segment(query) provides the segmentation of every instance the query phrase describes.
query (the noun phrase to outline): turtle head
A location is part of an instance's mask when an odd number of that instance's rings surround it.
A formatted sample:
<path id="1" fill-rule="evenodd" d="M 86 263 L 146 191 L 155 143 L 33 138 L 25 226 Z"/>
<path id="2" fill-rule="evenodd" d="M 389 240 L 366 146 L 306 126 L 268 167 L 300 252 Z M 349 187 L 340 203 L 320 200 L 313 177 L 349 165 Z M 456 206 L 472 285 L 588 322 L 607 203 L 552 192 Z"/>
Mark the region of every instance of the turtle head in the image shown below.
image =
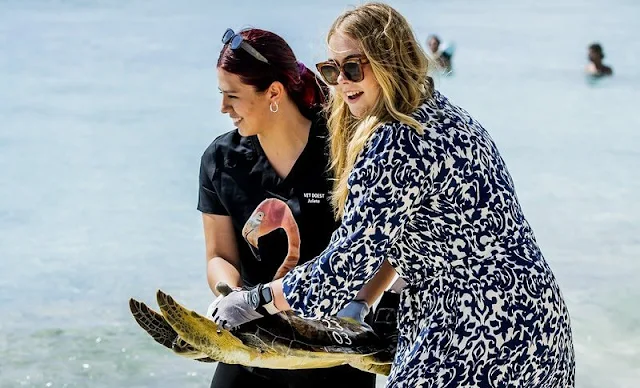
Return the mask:
<path id="1" fill-rule="evenodd" d="M 223 282 L 218 282 L 216 285 L 216 289 L 221 295 L 226 296 L 232 292 L 233 292 L 233 289 L 227 284 Z"/>

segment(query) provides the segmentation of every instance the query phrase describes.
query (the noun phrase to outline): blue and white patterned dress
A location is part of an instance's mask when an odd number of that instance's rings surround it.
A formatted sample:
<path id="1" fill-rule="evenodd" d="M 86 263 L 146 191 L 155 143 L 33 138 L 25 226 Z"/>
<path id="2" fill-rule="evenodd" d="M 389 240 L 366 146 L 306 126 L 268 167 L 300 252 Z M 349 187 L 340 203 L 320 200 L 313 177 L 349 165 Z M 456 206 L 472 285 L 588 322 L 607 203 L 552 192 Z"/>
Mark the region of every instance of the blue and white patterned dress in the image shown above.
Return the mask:
<path id="1" fill-rule="evenodd" d="M 402 292 L 399 313 L 399 341 L 393 367 L 387 383 L 387 387 L 574 387 L 575 366 L 569 315 L 555 278 L 540 252 L 535 237 L 520 208 L 511 178 L 495 145 L 485 129 L 464 110 L 450 103 L 447 98 L 436 93 L 412 115 L 424 126 L 424 135 L 401 123 L 390 123 L 379 127 L 357 160 L 349 179 L 350 189 L 341 226 L 333 235 L 330 244 L 318 258 L 296 268 L 286 275 L 283 282 L 285 296 L 294 311 L 310 319 L 335 315 L 379 269 L 385 258 L 409 285 Z"/>

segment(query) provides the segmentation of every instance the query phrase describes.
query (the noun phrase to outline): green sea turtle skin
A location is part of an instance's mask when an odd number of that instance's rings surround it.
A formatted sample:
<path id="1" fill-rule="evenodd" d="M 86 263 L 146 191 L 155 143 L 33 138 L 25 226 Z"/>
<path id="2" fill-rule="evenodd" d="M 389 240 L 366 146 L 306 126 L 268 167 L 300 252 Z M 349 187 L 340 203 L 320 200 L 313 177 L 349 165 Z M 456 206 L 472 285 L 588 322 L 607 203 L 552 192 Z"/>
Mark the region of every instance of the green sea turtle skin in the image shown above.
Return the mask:
<path id="1" fill-rule="evenodd" d="M 348 320 L 337 318 L 328 318 L 320 320 L 309 320 L 299 317 L 291 312 L 283 312 L 246 323 L 231 331 L 224 330 L 211 320 L 183 307 L 167 294 L 158 291 L 157 300 L 161 313 L 156 312 L 140 301 L 130 299 L 130 309 L 137 323 L 157 342 L 182 356 L 204 362 L 219 362 L 271 369 L 301 369 L 330 367 L 347 364 L 366 371 L 385 375 L 389 374 L 397 342 L 396 318 L 398 301 L 394 299 L 391 308 L 376 314 L 374 322 L 375 333 L 371 328 Z M 300 243 L 299 229 L 287 204 L 279 199 L 269 198 L 258 205 L 245 225 L 243 236 L 251 246 L 257 248 L 258 238 L 280 227 L 286 232 L 288 239 L 287 255 L 273 278 L 280 278 L 298 263 Z M 223 296 L 233 291 L 226 284 L 218 284 L 216 288 Z"/>
<path id="2" fill-rule="evenodd" d="M 346 319 L 330 318 L 319 320 L 308 320 L 297 316 L 291 312 L 284 312 L 247 323 L 230 331 L 222 329 L 211 320 L 178 304 L 172 297 L 158 290 L 157 299 L 161 314 L 154 311 L 143 303 L 131 299 L 130 308 L 138 324 L 158 342 L 181 356 L 205 362 L 217 361 L 226 363 L 273 369 L 297 369 L 322 368 L 348 364 L 369 372 L 388 376 L 395 349 L 394 338 L 382 338 L 369 328 Z"/>
<path id="3" fill-rule="evenodd" d="M 129 302 L 130 310 L 134 318 L 141 328 L 143 328 L 155 341 L 167 348 L 184 357 L 203 362 L 217 362 L 204 354 L 203 354 L 182 339 L 161 314 L 150 308 L 144 303 L 131 298 Z"/>

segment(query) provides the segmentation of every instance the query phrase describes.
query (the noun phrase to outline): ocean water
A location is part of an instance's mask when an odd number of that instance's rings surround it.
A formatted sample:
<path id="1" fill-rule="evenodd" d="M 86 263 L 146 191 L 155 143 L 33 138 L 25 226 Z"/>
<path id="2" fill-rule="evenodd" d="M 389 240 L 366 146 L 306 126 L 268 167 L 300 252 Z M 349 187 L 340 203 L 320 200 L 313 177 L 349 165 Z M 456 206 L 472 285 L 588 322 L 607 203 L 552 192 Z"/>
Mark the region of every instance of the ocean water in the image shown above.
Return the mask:
<path id="1" fill-rule="evenodd" d="M 209 302 L 200 216 L 196 209 L 199 155 L 215 136 L 232 128 L 230 120 L 220 114 L 215 69 L 224 29 L 252 26 L 273 30 L 288 40 L 300 59 L 309 65 L 326 58 L 324 36 L 332 20 L 351 3 L 332 0 L 321 2 L 265 2 L 159 1 L 0 0 L 0 387 L 208 387 L 214 367 L 177 357 L 151 340 L 131 319 L 127 302 L 130 296 L 153 304 L 156 289 L 163 289 L 191 308 L 204 310 Z M 391 1 L 409 19 L 422 43 L 433 31 L 457 45 L 453 76 L 436 78 L 437 87 L 482 122 L 497 143 L 515 181 L 521 203 L 549 263 L 555 271 L 571 313 L 576 350 L 578 387 L 636 387 L 640 385 L 640 210 L 640 119 L 637 102 L 640 96 L 640 3 L 634 0 L 455 1 Z M 601 40 L 615 76 L 592 84 L 582 76 L 588 43 Z"/>

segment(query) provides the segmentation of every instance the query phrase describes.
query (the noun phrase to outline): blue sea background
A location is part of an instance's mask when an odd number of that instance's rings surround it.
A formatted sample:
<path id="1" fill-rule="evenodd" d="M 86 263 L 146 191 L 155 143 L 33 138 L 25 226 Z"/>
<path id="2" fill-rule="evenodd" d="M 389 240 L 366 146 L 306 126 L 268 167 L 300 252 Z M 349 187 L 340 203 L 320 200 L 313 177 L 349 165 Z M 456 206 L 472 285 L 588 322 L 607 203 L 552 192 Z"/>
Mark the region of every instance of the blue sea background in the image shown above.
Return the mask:
<path id="1" fill-rule="evenodd" d="M 284 1 L 276 2 L 158 1 L 0 0 L 0 387 L 208 387 L 214 366 L 183 359 L 158 345 L 135 324 L 127 308 L 130 296 L 154 304 L 155 290 L 162 289 L 190 307 L 204 312 L 211 298 L 205 278 L 205 261 L 200 215 L 196 209 L 199 161 L 203 149 L 218 135 L 233 128 L 229 119 L 221 114 L 215 67 L 224 29 L 253 26 L 273 30 L 288 40 L 300 59 L 310 66 L 326 58 L 325 34 L 334 18 L 352 3 L 330 0 L 319 2 Z M 640 150 L 640 3 L 636 0 L 559 0 L 483 1 L 391 1 L 412 24 L 422 44 L 431 32 L 456 43 L 453 77 L 436 77 L 437 88 L 481 121 L 497 143 L 515 181 L 519 198 L 547 259 L 556 274 L 571 313 L 576 353 L 578 387 L 640 387 L 640 205 Z M 583 74 L 588 43 L 600 40 L 616 75 L 600 82 L 588 82 Z"/>

